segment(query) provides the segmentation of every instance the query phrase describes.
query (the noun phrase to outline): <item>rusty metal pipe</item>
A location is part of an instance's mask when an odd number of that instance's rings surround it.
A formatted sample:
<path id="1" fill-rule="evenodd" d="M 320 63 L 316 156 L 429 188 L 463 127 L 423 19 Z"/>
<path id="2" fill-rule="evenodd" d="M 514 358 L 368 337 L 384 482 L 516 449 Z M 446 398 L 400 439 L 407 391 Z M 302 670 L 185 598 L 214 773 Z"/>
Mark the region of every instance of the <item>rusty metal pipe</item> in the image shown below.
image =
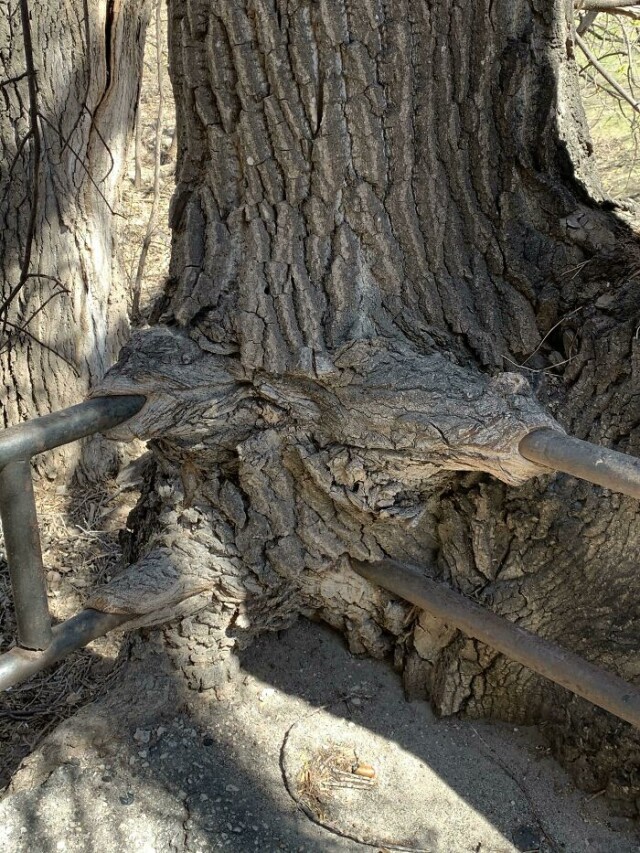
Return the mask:
<path id="1" fill-rule="evenodd" d="M 33 651 L 17 647 L 0 656 L 0 690 L 5 690 L 20 683 L 64 658 L 70 653 L 79 649 L 98 637 L 103 635 L 133 618 L 130 614 L 109 614 L 87 608 L 65 622 L 54 627 L 52 633 L 52 641 L 44 651 Z"/>
<path id="2" fill-rule="evenodd" d="M 541 638 L 484 608 L 442 584 L 426 577 L 417 570 L 392 560 L 369 563 L 351 560 L 352 567 L 363 577 L 440 618 L 448 624 L 479 640 L 543 676 L 639 728 L 640 724 L 640 689 L 550 641 Z"/>
<path id="3" fill-rule="evenodd" d="M 519 452 L 527 459 L 550 468 L 561 471 L 621 493 L 640 499 L 640 459 L 599 446 L 564 434 L 558 431 L 545 428 L 531 432 L 520 441 Z"/>

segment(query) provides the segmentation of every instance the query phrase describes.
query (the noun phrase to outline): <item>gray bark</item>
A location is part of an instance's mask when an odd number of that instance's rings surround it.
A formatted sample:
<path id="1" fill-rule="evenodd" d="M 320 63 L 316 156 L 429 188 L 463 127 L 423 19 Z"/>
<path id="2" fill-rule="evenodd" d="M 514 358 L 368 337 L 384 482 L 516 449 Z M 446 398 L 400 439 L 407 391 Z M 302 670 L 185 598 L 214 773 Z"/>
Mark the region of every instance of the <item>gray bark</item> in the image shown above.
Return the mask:
<path id="1" fill-rule="evenodd" d="M 30 2 L 41 155 L 38 167 L 34 162 L 34 136 L 30 136 L 28 83 L 19 4 L 16 0 L 1 0 L 0 5 L 0 211 L 0 304 L 10 303 L 0 319 L 0 374 L 1 426 L 7 426 L 81 401 L 88 389 L 113 362 L 128 333 L 127 284 L 114 258 L 115 220 L 119 182 L 123 172 L 127 142 L 134 121 L 149 0 L 113 4 L 102 0 L 65 0 L 55 3 Z M 78 459 L 77 445 L 39 461 L 40 470 L 51 476 L 60 473 L 62 458 L 69 464 Z M 34 234 L 27 279 L 21 281 L 32 216 Z M 94 453 L 85 457 L 85 470 L 97 471 L 98 451 L 94 444 Z"/>
<path id="2" fill-rule="evenodd" d="M 349 557 L 372 561 L 385 555 L 413 563 L 530 630 L 549 637 L 631 680 L 638 678 L 638 504 L 526 463 L 516 451 L 520 436 L 543 423 L 636 454 L 640 452 L 637 403 L 638 241 L 598 189 L 576 85 L 569 4 L 462 0 L 456 4 L 373 0 L 175 0 L 170 4 L 172 72 L 178 110 L 179 179 L 172 207 L 172 276 L 156 315 L 160 326 L 136 336 L 98 391 L 147 393 L 146 409 L 113 436 L 151 438 L 156 468 L 133 520 L 132 568 L 96 594 L 92 606 L 132 614 L 132 626 L 175 620 L 165 631 L 168 647 L 196 689 L 227 690 L 233 649 L 304 614 L 322 618 L 346 634 L 353 652 L 392 657 L 411 696 L 428 695 L 439 712 L 543 723 L 581 783 L 616 797 L 631 814 L 640 791 L 637 733 L 500 656 L 373 587 L 349 570 Z"/>

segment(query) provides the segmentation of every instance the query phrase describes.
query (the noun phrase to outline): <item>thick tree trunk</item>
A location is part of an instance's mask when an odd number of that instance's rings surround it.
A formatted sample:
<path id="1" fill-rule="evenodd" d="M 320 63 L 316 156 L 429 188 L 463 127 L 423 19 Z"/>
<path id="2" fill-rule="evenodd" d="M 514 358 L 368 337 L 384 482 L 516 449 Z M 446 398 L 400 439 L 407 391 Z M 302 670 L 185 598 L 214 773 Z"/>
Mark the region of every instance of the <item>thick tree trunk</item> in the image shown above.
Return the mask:
<path id="1" fill-rule="evenodd" d="M 89 388 L 113 362 L 128 333 L 128 286 L 113 260 L 114 214 L 127 144 L 134 119 L 140 75 L 144 35 L 151 0 L 92 0 L 51 2 L 29 1 L 36 90 L 37 118 L 29 97 L 29 69 L 19 0 L 0 1 L 0 215 L 2 223 L 0 234 L 0 393 L 3 427 L 81 401 Z M 61 452 L 39 465 L 47 474 L 56 474 Z M 69 463 L 78 458 L 76 445 L 62 453 Z M 98 456 L 94 453 L 84 464 L 95 473 Z"/>
<path id="2" fill-rule="evenodd" d="M 415 564 L 520 624 L 632 680 L 638 678 L 638 504 L 528 464 L 517 452 L 519 438 L 535 427 L 554 422 L 578 436 L 640 454 L 637 396 L 638 242 L 597 188 L 574 75 L 570 2 L 380 0 L 172 0 L 171 62 L 178 109 L 179 175 L 172 211 L 174 238 L 171 280 L 158 314 L 160 326 L 136 337 L 100 390 L 147 392 L 148 405 L 119 435 L 153 438 L 155 473 L 137 513 L 132 568 L 95 596 L 93 606 L 132 613 L 133 624 L 157 624 L 180 613 L 184 618 L 166 629 L 167 642 L 195 688 L 225 688 L 231 649 L 263 630 L 286 626 L 299 612 L 321 617 L 345 633 L 354 652 L 393 657 L 410 695 L 427 695 L 442 714 L 461 712 L 522 722 L 544 721 L 582 783 L 632 804 L 639 791 L 638 737 L 633 731 L 492 651 L 373 588 L 349 570 L 349 557 L 372 561 L 386 555 Z"/>

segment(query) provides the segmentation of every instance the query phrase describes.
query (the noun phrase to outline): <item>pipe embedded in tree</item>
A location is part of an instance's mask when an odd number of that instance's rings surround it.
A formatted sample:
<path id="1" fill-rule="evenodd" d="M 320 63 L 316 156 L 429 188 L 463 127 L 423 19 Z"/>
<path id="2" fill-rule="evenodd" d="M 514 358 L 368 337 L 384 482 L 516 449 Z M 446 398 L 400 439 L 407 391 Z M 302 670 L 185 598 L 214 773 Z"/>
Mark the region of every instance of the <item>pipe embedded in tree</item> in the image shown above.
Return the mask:
<path id="1" fill-rule="evenodd" d="M 78 405 L 0 431 L 0 469 L 15 460 L 27 460 L 35 455 L 113 427 L 130 418 L 141 410 L 146 401 L 146 397 L 139 395 L 113 395 L 90 399 Z"/>
<path id="2" fill-rule="evenodd" d="M 640 729 L 640 690 L 622 679 L 592 664 L 575 654 L 516 625 L 466 598 L 462 595 L 402 564 L 392 560 L 369 563 L 351 560 L 351 565 L 357 573 L 381 587 L 429 612 L 468 635 L 503 653 L 512 659 L 635 726 Z"/>
<path id="3" fill-rule="evenodd" d="M 125 422 L 141 410 L 147 399 L 141 395 L 114 395 L 95 398 L 79 405 L 0 432 L 0 515 L 6 535 L 20 647 L 0 657 L 0 689 L 5 689 L 53 663 L 101 635 L 131 619 L 130 615 L 104 613 L 94 610 L 86 610 L 51 631 L 29 463 L 31 456 Z M 385 561 L 383 572 L 369 564 L 353 563 L 358 571 L 395 593 L 434 612 L 456 626 L 582 696 L 640 727 L 640 692 L 575 655 L 525 631 L 447 589 L 397 564 Z M 640 499 L 640 460 L 568 436 L 550 428 L 538 428 L 519 441 L 520 456 L 546 467 L 555 468 Z M 32 519 L 25 528 L 24 519 Z"/>
<path id="4" fill-rule="evenodd" d="M 624 454 L 572 437 L 551 429 L 540 429 L 531 432 L 520 441 L 519 448 L 520 454 L 530 461 L 564 472 L 612 490 L 640 499 L 640 459 Z"/>

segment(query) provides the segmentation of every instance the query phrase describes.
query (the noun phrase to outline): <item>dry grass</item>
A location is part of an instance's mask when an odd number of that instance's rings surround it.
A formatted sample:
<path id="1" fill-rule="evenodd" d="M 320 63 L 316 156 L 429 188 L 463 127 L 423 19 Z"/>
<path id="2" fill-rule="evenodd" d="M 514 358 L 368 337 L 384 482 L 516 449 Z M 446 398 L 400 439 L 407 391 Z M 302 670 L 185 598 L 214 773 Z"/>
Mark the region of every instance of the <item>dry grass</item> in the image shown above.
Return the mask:
<path id="1" fill-rule="evenodd" d="M 332 745 L 322 749 L 305 761 L 299 775 L 297 782 L 296 798 L 302 807 L 320 821 L 328 820 L 326 809 L 334 795 L 335 789 L 348 788 L 367 789 L 376 784 L 376 780 L 368 775 L 360 775 L 364 771 L 374 770 L 367 764 L 361 764 L 353 748 L 339 745 Z"/>
<path id="2" fill-rule="evenodd" d="M 87 489 L 56 490 L 49 486 L 36 488 L 43 556 L 47 572 L 50 609 L 54 621 L 62 621 L 81 609 L 90 590 L 107 579 L 119 569 L 121 560 L 119 535 L 137 495 L 118 488 L 113 481 Z M 108 688 L 117 671 L 123 643 L 122 636 L 110 635 L 94 642 L 90 647 L 72 655 L 50 670 L 0 695 L 0 788 L 5 786 L 20 761 L 55 725 Z M 15 624 L 6 564 L 2 564 L 0 575 L 0 650 L 5 651 L 14 644 Z"/>

